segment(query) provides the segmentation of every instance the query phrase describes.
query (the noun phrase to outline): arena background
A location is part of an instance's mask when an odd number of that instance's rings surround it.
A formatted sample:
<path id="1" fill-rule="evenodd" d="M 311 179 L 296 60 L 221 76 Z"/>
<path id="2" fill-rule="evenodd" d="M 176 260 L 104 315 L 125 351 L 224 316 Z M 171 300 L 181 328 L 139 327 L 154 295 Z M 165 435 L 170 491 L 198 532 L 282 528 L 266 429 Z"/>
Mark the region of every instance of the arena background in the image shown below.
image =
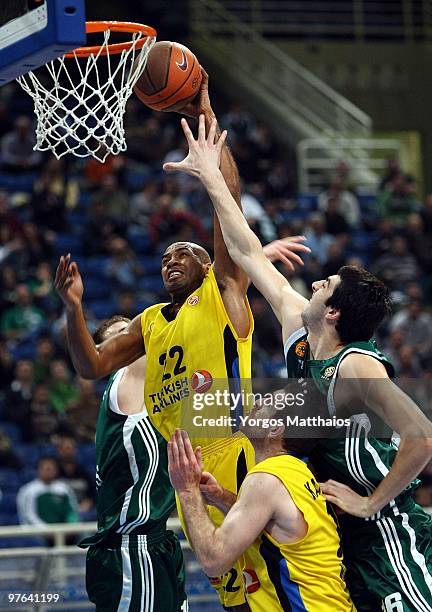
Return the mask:
<path id="1" fill-rule="evenodd" d="M 432 201 L 429 163 L 432 139 L 430 113 L 432 90 L 425 76 L 430 65 L 432 18 L 427 0 L 383 2 L 331 1 L 275 2 L 253 1 L 130 2 L 86 1 L 88 19 L 123 19 L 155 25 L 159 40 L 177 40 L 190 46 L 210 73 L 211 97 L 222 127 L 229 129 L 229 140 L 242 177 L 244 213 L 263 243 L 295 234 L 305 234 L 313 253 L 294 274 L 281 267 L 300 292 L 309 295 L 311 281 L 334 274 L 343 263 L 362 263 L 390 285 L 395 305 L 393 317 L 380 328 L 377 341 L 395 364 L 399 380 L 430 380 L 432 376 Z M 19 532 L 16 496 L 20 487 L 34 478 L 37 459 L 44 455 L 60 456 L 64 476 L 79 497 L 81 522 L 94 521 L 94 427 L 104 381 L 94 383 L 77 378 L 66 351 L 62 307 L 52 286 L 59 253 L 71 252 L 78 261 L 85 281 L 85 306 L 90 330 L 111 314 L 133 315 L 165 297 L 159 273 L 161 250 L 174 240 L 195 240 L 211 250 L 212 208 L 197 180 L 163 174 L 162 162 L 182 157 L 184 150 L 178 115 L 152 112 L 132 97 L 126 111 L 127 152 L 104 163 L 67 157 L 61 161 L 35 151 L 32 102 L 14 82 L 0 89 L 0 548 L 0 593 L 16 590 L 62 592 L 62 609 L 90 610 L 84 591 L 84 556 L 73 544 L 90 526 L 68 525 L 76 534 L 67 536 L 56 526 L 53 541 L 36 529 Z M 283 376 L 284 367 L 279 327 L 265 300 L 251 288 L 249 295 L 256 322 L 253 363 L 256 376 Z M 187 552 L 191 610 L 219 610 L 200 568 Z M 423 475 L 416 499 L 425 506 L 432 506 L 432 466 Z"/>

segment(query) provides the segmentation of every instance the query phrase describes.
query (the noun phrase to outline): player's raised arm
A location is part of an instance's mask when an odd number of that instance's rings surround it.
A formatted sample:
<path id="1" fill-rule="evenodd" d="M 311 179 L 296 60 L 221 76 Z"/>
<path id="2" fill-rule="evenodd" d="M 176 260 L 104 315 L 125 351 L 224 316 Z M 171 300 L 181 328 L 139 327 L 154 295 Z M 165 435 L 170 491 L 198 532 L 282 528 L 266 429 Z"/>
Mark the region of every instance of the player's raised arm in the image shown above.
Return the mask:
<path id="1" fill-rule="evenodd" d="M 222 284 L 226 278 L 234 279 L 238 284 L 240 289 L 245 293 L 248 285 L 248 277 L 244 272 L 231 258 L 225 244 L 217 215 L 215 213 L 214 220 L 214 267 L 216 278 Z M 198 120 L 201 114 L 204 116 L 206 131 L 210 130 L 213 121 L 217 121 L 215 114 L 211 106 L 208 89 L 209 76 L 202 67 L 202 79 L 199 92 L 195 99 L 182 109 L 181 113 L 192 117 Z M 241 204 L 240 181 L 237 166 L 226 141 L 222 148 L 220 159 L 220 170 L 230 192 L 238 207 L 241 208 Z M 216 137 L 219 138 L 221 134 L 216 124 Z"/>
<path id="2" fill-rule="evenodd" d="M 100 378 L 119 368 L 130 364 L 145 353 L 144 344 L 141 332 L 141 323 L 139 315 L 129 324 L 125 330 L 109 338 L 100 345 L 96 346 L 87 328 L 82 307 L 82 299 L 84 291 L 83 283 L 76 262 L 71 261 L 70 254 L 60 258 L 55 277 L 55 287 L 66 308 L 68 342 L 70 353 L 75 369 L 83 378 L 92 379 Z"/>
<path id="3" fill-rule="evenodd" d="M 213 242 L 214 248 L 214 272 L 229 317 L 239 336 L 244 337 L 248 335 L 250 326 L 249 315 L 245 300 L 249 279 L 244 270 L 233 261 L 227 249 L 216 212 L 214 212 L 214 238 Z M 211 127 L 212 123 L 216 121 L 216 138 L 221 136 L 215 115 L 210 102 L 208 90 L 208 74 L 202 68 L 202 79 L 199 94 L 182 112 L 197 119 L 203 114 L 207 132 Z M 240 199 L 240 181 L 237 166 L 226 142 L 221 150 L 220 163 L 220 169 L 229 190 L 237 206 L 241 208 Z"/>
<path id="4" fill-rule="evenodd" d="M 432 458 L 432 424 L 418 407 L 388 376 L 383 364 L 373 357 L 359 354 L 350 354 L 342 361 L 339 371 L 339 396 L 344 404 L 355 405 L 361 402 L 374 412 L 394 431 L 400 436 L 400 442 L 396 457 L 390 469 L 373 493 L 368 497 L 362 497 L 343 484 L 333 481 L 329 481 L 323 484 L 323 491 L 329 501 L 337 505 L 346 512 L 364 518 L 375 514 L 401 493 L 418 475 Z"/>
<path id="5" fill-rule="evenodd" d="M 189 145 L 189 154 L 182 162 L 165 164 L 164 169 L 168 171 L 183 171 L 199 178 L 208 192 L 218 215 L 226 247 L 233 261 L 243 269 L 270 304 L 283 327 L 284 337 L 302 325 L 300 315 L 307 300 L 293 289 L 286 278 L 270 263 L 263 252 L 260 241 L 249 227 L 246 220 L 231 194 L 219 168 L 222 151 L 226 136 L 225 131 L 216 142 L 216 122 L 213 121 L 207 137 L 204 117 L 200 117 L 198 135 L 199 139 L 195 140 L 185 120 L 182 120 L 182 126 Z M 297 242 L 292 249 L 301 252 L 309 251 L 303 244 Z"/>
<path id="6" fill-rule="evenodd" d="M 278 490 L 276 478 L 269 474 L 254 474 L 247 477 L 243 485 L 241 495 L 229 511 L 221 527 L 216 529 L 208 514 L 200 490 L 201 469 L 197 461 L 187 434 L 177 430 L 168 445 L 169 472 L 172 483 L 178 494 L 189 538 L 193 549 L 204 571 L 210 576 L 218 576 L 226 573 L 263 530 L 273 516 L 273 499 Z M 258 488 L 260 492 L 259 498 L 256 494 Z"/>

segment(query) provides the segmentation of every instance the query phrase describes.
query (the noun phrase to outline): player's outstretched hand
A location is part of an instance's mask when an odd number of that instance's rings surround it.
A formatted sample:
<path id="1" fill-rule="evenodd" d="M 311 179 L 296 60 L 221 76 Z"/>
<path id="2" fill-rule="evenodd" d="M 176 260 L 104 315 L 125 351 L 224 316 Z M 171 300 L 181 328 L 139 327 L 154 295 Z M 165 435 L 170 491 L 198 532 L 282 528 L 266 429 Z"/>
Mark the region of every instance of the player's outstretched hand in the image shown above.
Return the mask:
<path id="1" fill-rule="evenodd" d="M 289 269 L 294 271 L 293 262 L 303 266 L 304 264 L 301 258 L 296 252 L 303 253 L 310 253 L 311 249 L 302 243 L 306 240 L 305 236 L 293 236 L 273 241 L 263 247 L 263 251 L 266 256 L 271 262 L 280 261 Z"/>
<path id="2" fill-rule="evenodd" d="M 192 101 L 187 104 L 187 105 L 177 112 L 195 119 L 198 119 L 201 114 L 204 114 L 207 118 L 214 115 L 211 105 L 208 89 L 209 76 L 202 66 L 201 67 L 202 78 L 199 91 Z"/>
<path id="3" fill-rule="evenodd" d="M 164 163 L 163 168 L 166 172 L 181 171 L 196 177 L 202 179 L 210 175 L 219 168 L 222 148 L 227 136 L 227 132 L 225 130 L 217 140 L 216 135 L 217 122 L 214 118 L 207 135 L 206 134 L 205 119 L 203 114 L 199 115 L 198 136 L 196 141 L 186 120 L 182 119 L 181 124 L 189 146 L 189 152 L 185 159 L 179 162 Z"/>
<path id="4" fill-rule="evenodd" d="M 56 290 L 66 307 L 74 307 L 80 304 L 82 300 L 84 289 L 83 283 L 76 262 L 71 261 L 71 255 L 69 254 L 60 258 L 56 273 L 54 283 Z"/>
<path id="5" fill-rule="evenodd" d="M 361 496 L 346 485 L 333 480 L 329 480 L 324 483 L 319 483 L 326 500 L 339 508 L 345 512 L 354 516 L 362 518 L 367 518 L 376 512 L 376 510 L 371 509 L 370 498 Z"/>
<path id="6" fill-rule="evenodd" d="M 199 486 L 202 474 L 199 456 L 194 453 L 188 434 L 184 431 L 177 429 L 168 443 L 168 470 L 171 482 L 178 493 L 182 493 L 195 491 L 199 491 Z"/>

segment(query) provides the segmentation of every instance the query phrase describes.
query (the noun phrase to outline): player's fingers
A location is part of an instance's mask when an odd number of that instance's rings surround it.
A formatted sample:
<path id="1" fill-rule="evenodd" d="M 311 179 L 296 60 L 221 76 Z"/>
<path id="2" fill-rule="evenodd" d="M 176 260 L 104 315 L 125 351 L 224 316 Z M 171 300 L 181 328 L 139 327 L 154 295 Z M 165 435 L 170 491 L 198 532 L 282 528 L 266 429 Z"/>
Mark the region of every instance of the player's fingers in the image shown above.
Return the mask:
<path id="1" fill-rule="evenodd" d="M 209 77 L 209 76 L 205 69 L 201 66 L 200 65 L 202 77 L 201 85 L 201 89 L 208 87 Z"/>
<path id="2" fill-rule="evenodd" d="M 182 118 L 181 121 L 181 125 L 187 141 L 189 146 L 190 147 L 194 145 L 195 141 L 194 137 L 190 128 L 186 120 L 187 119 Z"/>
<path id="3" fill-rule="evenodd" d="M 214 118 L 211 123 L 207 139 L 207 143 L 212 146 L 215 142 L 215 141 L 217 122 L 216 118 Z"/>
<path id="4" fill-rule="evenodd" d="M 186 456 L 183 439 L 180 429 L 176 429 L 176 443 L 178 450 L 178 455 L 180 463 L 184 465 L 187 463 Z"/>
<path id="5" fill-rule="evenodd" d="M 63 291 L 68 288 L 73 283 L 73 279 L 69 272 L 67 270 L 61 277 L 58 282 L 57 289 L 59 291 Z"/>
<path id="6" fill-rule="evenodd" d="M 193 463 L 196 459 L 189 437 L 186 431 L 182 430 L 181 431 L 181 435 L 184 447 L 185 453 L 186 456 L 189 461 Z"/>
<path id="7" fill-rule="evenodd" d="M 199 118 L 198 127 L 198 142 L 202 144 L 204 143 L 206 139 L 205 124 L 205 118 L 203 114 L 200 114 Z"/>
<path id="8" fill-rule="evenodd" d="M 330 484 L 327 482 L 325 483 L 318 483 L 320 488 L 322 492 L 326 494 L 327 492 L 331 492 L 332 489 Z"/>
<path id="9" fill-rule="evenodd" d="M 328 482 L 321 485 L 320 486 L 321 490 L 325 495 L 329 494 L 333 495 L 337 495 L 338 491 L 338 487 L 333 484 L 329 482 Z"/>
<path id="10" fill-rule="evenodd" d="M 340 501 L 337 497 L 330 494 L 326 494 L 325 497 L 326 501 L 329 501 L 327 502 L 337 505 L 335 506 L 339 506 L 341 502 Z"/>
<path id="11" fill-rule="evenodd" d="M 294 242 L 283 242 L 283 244 L 281 244 L 281 247 L 286 248 L 292 251 L 302 252 L 306 253 L 310 253 L 311 249 L 308 247 L 306 245 Z"/>
<path id="12" fill-rule="evenodd" d="M 65 263 L 64 262 L 64 258 L 65 257 L 61 256 L 57 267 L 54 282 L 54 283 L 56 286 L 60 277 L 63 272 Z"/>
<path id="13" fill-rule="evenodd" d="M 168 469 L 171 469 L 173 466 L 173 457 L 172 442 L 170 441 L 168 441 L 167 446 L 168 464 Z"/>
<path id="14" fill-rule="evenodd" d="M 277 259 L 283 263 L 288 269 L 293 271 L 295 270 L 294 266 L 290 260 L 284 255 L 281 253 L 279 253 L 277 257 Z"/>
<path id="15" fill-rule="evenodd" d="M 179 465 L 179 451 L 176 438 L 174 434 L 171 440 L 172 460 L 174 468 L 178 469 Z"/>
<path id="16" fill-rule="evenodd" d="M 57 267 L 55 281 L 58 281 L 66 273 L 69 265 L 70 254 L 66 255 L 64 255 L 60 257 L 59 263 Z"/>
<path id="17" fill-rule="evenodd" d="M 337 481 L 332 480 L 334 479 L 330 479 L 327 481 L 328 482 L 323 484 L 328 484 L 335 487 L 340 488 L 345 488 L 345 485 Z"/>
<path id="18" fill-rule="evenodd" d="M 286 242 L 302 242 L 306 241 L 306 237 L 303 235 L 296 235 L 294 236 L 286 237 L 281 239 L 281 241 Z"/>
<path id="19" fill-rule="evenodd" d="M 72 262 L 70 265 L 70 274 L 74 277 L 78 276 L 79 274 L 78 266 L 76 262 Z"/>
<path id="20" fill-rule="evenodd" d="M 287 249 L 283 248 L 281 252 L 285 257 L 292 261 L 294 261 L 300 265 L 304 265 L 303 261 L 299 255 L 289 249 Z"/>
<path id="21" fill-rule="evenodd" d="M 180 162 L 171 162 L 169 163 L 164 163 L 163 166 L 163 170 L 168 173 L 170 172 L 174 172 L 179 170 Z"/>
<path id="22" fill-rule="evenodd" d="M 67 291 L 73 284 L 73 278 L 69 277 L 65 282 L 62 287 L 62 289 L 63 291 Z"/>
<path id="23" fill-rule="evenodd" d="M 195 453 L 196 459 L 201 470 L 203 469 L 203 462 L 201 448 L 202 447 L 198 446 L 195 451 Z"/>
<path id="24" fill-rule="evenodd" d="M 221 151 L 224 144 L 226 140 L 227 136 L 227 130 L 224 130 L 221 135 L 217 143 L 217 148 L 219 152 Z"/>

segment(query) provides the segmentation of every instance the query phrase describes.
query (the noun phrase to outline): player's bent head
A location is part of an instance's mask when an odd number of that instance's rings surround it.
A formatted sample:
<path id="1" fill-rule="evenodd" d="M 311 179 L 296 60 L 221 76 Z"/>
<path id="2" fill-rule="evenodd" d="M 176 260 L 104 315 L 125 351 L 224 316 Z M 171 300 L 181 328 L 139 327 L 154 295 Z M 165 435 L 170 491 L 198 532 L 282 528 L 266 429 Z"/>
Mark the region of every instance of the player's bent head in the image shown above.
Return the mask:
<path id="1" fill-rule="evenodd" d="M 197 244 L 189 242 L 178 242 L 170 245 L 165 251 L 162 257 L 161 268 L 162 277 L 165 288 L 170 294 L 174 296 L 183 294 L 192 291 L 200 286 L 211 266 L 211 259 L 209 254 L 204 248 Z"/>
<path id="2" fill-rule="evenodd" d="M 375 276 L 363 268 L 352 266 L 344 266 L 337 271 L 340 281 L 336 286 L 332 294 L 326 301 L 326 305 L 340 312 L 335 328 L 342 342 L 346 344 L 357 341 L 368 341 L 374 334 L 376 330 L 385 317 L 391 313 L 391 300 L 388 288 Z"/>
<path id="3" fill-rule="evenodd" d="M 128 326 L 131 321 L 130 319 L 121 315 L 115 315 L 110 318 L 104 321 L 93 334 L 93 339 L 96 345 L 100 344 L 106 340 L 111 336 L 116 334 L 124 330 Z"/>
<path id="4" fill-rule="evenodd" d="M 253 408 L 246 417 L 240 428 L 243 433 L 254 443 L 260 440 L 268 439 L 277 444 L 277 440 L 282 440 L 285 425 L 280 422 L 279 418 L 278 409 L 276 400 L 278 392 L 272 394 L 268 393 L 259 401 L 257 400 Z"/>
<path id="5" fill-rule="evenodd" d="M 308 456 L 318 442 L 318 438 L 309 436 L 309 429 L 293 425 L 290 421 L 297 414 L 302 413 L 304 406 L 302 400 L 298 394 L 293 393 L 294 387 L 288 387 L 264 395 L 262 401 L 256 404 L 245 420 L 241 430 L 251 441 L 255 449 L 266 448 L 269 453 L 275 455 L 284 451 L 302 459 Z"/>

